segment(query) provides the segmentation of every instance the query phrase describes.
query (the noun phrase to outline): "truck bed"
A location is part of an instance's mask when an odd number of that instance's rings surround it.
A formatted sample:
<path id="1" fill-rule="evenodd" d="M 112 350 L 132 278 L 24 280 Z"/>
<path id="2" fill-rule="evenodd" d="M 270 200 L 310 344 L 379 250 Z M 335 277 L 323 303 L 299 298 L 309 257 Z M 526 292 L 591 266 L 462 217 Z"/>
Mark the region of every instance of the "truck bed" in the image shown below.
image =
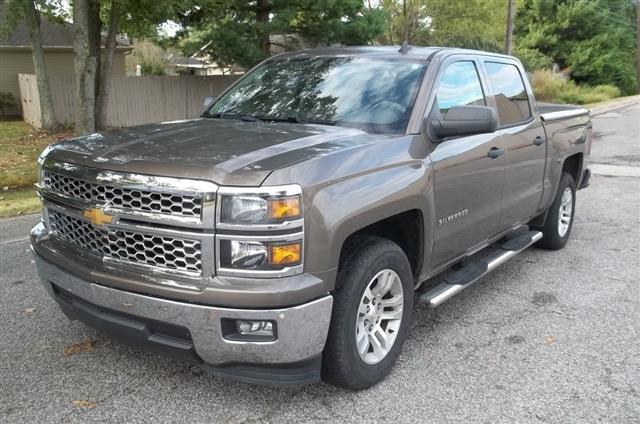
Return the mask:
<path id="1" fill-rule="evenodd" d="M 549 121 L 568 118 L 583 115 L 589 114 L 589 110 L 583 107 L 576 105 L 545 103 L 538 102 L 537 107 L 541 117 L 545 121 Z"/>

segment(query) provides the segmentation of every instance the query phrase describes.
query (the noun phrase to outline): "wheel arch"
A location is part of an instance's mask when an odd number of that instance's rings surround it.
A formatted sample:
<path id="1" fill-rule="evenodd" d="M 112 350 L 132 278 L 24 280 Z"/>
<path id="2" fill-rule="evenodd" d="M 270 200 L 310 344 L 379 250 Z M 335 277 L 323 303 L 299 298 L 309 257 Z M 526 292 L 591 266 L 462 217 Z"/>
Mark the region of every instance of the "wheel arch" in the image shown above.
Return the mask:
<path id="1" fill-rule="evenodd" d="M 579 186 L 581 176 L 582 172 L 582 165 L 584 157 L 583 152 L 579 152 L 568 156 L 564 159 L 562 168 L 558 180 L 558 184 L 556 184 L 556 191 L 559 184 L 560 178 L 562 177 L 562 173 L 569 173 L 573 178 L 576 186 Z"/>
<path id="2" fill-rule="evenodd" d="M 340 271 L 340 266 L 344 263 L 345 257 L 348 253 L 347 250 L 354 244 L 351 242 L 360 236 L 373 236 L 383 238 L 391 241 L 395 243 L 402 249 L 410 263 L 413 277 L 415 283 L 420 275 L 424 260 L 425 244 L 425 233 L 424 216 L 421 210 L 417 209 L 411 209 L 387 217 L 360 228 L 348 235 L 341 244 L 338 271 Z"/>
<path id="3" fill-rule="evenodd" d="M 582 175 L 584 156 L 583 152 L 577 152 L 566 157 L 562 162 L 562 166 L 558 173 L 550 199 L 549 206 L 555 197 L 560 186 L 560 182 L 564 173 L 570 174 L 574 180 L 576 187 L 579 187 L 580 182 Z M 542 214 L 537 216 L 529 222 L 529 225 L 536 228 L 540 228 L 545 225 L 549 209 L 547 208 Z"/>

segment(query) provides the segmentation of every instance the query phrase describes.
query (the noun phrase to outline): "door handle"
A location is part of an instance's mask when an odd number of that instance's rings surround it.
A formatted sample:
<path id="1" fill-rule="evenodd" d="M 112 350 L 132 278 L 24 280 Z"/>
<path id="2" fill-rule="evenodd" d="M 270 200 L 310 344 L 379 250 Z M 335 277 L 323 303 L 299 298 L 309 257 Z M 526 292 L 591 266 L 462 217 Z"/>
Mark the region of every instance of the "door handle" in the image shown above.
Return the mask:
<path id="1" fill-rule="evenodd" d="M 543 144 L 544 144 L 545 140 L 543 137 L 539 136 L 538 136 L 534 139 L 533 143 L 534 145 L 539 146 Z"/>
<path id="2" fill-rule="evenodd" d="M 497 158 L 505 153 L 505 149 L 501 148 L 493 147 L 489 150 L 488 155 L 490 158 L 495 159 Z"/>

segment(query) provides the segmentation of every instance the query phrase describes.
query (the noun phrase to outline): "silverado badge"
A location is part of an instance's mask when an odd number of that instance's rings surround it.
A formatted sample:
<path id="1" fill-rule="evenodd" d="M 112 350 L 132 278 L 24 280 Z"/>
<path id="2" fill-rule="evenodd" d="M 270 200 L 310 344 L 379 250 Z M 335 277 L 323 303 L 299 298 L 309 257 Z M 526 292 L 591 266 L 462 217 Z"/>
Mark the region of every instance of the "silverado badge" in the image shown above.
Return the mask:
<path id="1" fill-rule="evenodd" d="M 100 226 L 111 223 L 113 219 L 113 216 L 106 213 L 100 208 L 92 208 L 83 210 L 83 216 L 89 220 L 94 226 Z"/>
<path id="2" fill-rule="evenodd" d="M 462 217 L 467 215 L 470 211 L 468 209 L 464 209 L 446 217 L 438 220 L 438 225 L 441 226 L 441 225 L 449 223 Z"/>

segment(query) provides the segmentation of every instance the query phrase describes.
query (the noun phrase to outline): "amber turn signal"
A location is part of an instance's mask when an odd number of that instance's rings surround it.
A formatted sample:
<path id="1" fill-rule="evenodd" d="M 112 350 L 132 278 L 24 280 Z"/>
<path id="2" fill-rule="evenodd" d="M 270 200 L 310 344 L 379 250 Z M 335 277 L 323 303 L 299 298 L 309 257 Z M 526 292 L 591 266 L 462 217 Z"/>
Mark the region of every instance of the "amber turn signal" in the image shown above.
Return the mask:
<path id="1" fill-rule="evenodd" d="M 291 196 L 282 198 L 272 199 L 268 200 L 268 218 L 278 220 L 298 218 L 301 217 L 301 213 L 300 196 Z"/>
<path id="2" fill-rule="evenodd" d="M 301 263 L 301 242 L 297 242 L 289 244 L 270 245 L 268 248 L 268 259 L 269 265 L 293 265 Z"/>

